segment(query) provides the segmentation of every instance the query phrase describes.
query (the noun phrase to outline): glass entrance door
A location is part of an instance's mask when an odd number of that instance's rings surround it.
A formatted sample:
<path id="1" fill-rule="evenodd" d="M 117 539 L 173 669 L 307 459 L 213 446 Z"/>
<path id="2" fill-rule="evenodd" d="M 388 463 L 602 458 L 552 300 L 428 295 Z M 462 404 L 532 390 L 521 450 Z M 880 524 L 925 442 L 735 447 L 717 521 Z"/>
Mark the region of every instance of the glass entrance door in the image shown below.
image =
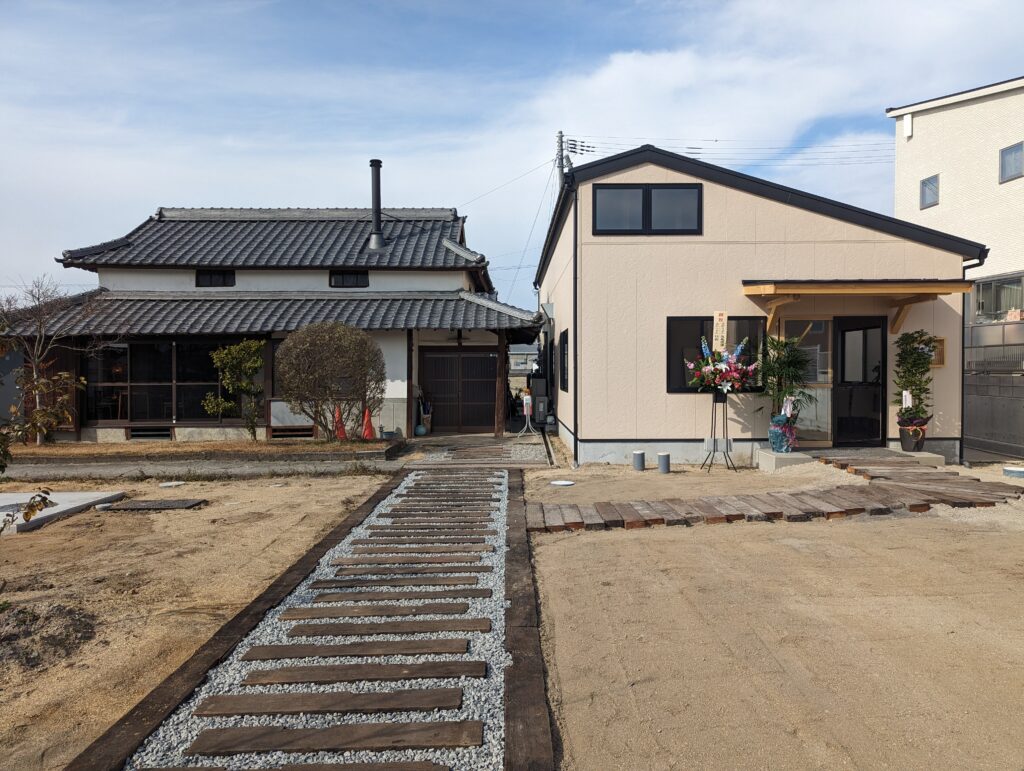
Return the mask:
<path id="1" fill-rule="evenodd" d="M 833 384 L 833 443 L 837 446 L 883 446 L 885 437 L 886 321 L 885 317 L 838 317 L 834 319 L 833 368 L 835 374 Z"/>

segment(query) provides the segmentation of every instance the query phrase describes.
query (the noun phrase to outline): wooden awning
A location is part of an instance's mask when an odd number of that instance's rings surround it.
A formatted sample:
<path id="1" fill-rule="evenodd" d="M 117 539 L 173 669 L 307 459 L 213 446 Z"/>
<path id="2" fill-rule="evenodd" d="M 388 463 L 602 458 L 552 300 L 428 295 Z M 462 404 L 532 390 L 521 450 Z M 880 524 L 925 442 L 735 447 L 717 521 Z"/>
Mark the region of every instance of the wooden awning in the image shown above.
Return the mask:
<path id="1" fill-rule="evenodd" d="M 887 298 L 895 311 L 890 321 L 889 332 L 894 335 L 899 332 L 912 304 L 930 301 L 941 295 L 969 292 L 973 285 L 972 281 L 957 278 L 950 279 L 821 280 L 743 280 L 743 291 L 746 296 L 764 299 L 768 313 L 768 325 L 770 329 L 781 306 L 794 302 L 806 296 L 830 295 L 835 296 L 867 296 Z"/>

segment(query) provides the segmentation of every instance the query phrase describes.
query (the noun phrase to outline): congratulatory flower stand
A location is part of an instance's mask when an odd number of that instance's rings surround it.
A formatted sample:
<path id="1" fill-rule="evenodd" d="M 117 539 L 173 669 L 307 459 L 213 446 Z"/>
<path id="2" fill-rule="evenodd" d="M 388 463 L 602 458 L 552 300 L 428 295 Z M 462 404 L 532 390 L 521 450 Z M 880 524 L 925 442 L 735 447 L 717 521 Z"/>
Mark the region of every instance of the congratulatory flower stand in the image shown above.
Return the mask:
<path id="1" fill-rule="evenodd" d="M 713 391 L 713 400 L 711 406 L 711 437 L 706 440 L 705 448 L 708 452 L 700 467 L 710 472 L 716 453 L 722 453 L 727 469 L 738 470 L 731 458 L 731 450 L 728 432 L 728 393 L 739 392 L 748 388 L 754 383 L 757 363 L 743 364 L 740 359 L 748 342 L 746 338 L 736 346 L 733 352 L 723 351 L 711 351 L 705 338 L 701 337 L 702 358 L 692 362 L 684 359 L 685 365 L 692 375 L 689 385 L 701 391 Z M 718 437 L 717 405 L 721 404 L 722 438 Z"/>

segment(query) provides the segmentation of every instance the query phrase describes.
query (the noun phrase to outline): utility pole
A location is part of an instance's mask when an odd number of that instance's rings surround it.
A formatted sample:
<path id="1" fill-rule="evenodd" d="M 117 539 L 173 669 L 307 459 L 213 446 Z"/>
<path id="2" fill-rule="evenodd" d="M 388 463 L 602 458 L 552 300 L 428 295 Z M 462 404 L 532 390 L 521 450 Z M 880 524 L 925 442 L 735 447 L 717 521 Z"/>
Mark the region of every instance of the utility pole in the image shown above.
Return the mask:
<path id="1" fill-rule="evenodd" d="M 565 168 L 564 139 L 563 132 L 559 130 L 556 136 L 556 167 L 560 175 L 564 174 Z"/>

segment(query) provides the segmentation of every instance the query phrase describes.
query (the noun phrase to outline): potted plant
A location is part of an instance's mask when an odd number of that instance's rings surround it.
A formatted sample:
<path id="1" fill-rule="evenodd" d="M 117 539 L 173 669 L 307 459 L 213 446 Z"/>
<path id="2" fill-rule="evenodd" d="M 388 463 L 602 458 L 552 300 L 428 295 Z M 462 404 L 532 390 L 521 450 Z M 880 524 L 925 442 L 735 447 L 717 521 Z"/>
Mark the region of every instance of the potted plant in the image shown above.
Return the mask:
<path id="1" fill-rule="evenodd" d="M 937 346 L 936 338 L 924 330 L 902 333 L 896 340 L 896 357 L 894 375 L 895 395 L 892 403 L 900 405 L 897 414 L 901 446 L 904 451 L 919 452 L 923 450 L 927 426 L 931 418 L 931 366 Z"/>
<path id="2" fill-rule="evenodd" d="M 762 376 L 765 396 L 771 401 L 771 414 L 768 432 L 772 450 L 776 452 L 789 453 L 797 445 L 796 428 L 800 409 L 804 406 L 813 403 L 815 398 L 807 386 L 807 372 L 811 362 L 811 356 L 806 350 L 800 347 L 798 338 L 781 338 L 767 337 L 767 349 L 762 364 Z"/>

